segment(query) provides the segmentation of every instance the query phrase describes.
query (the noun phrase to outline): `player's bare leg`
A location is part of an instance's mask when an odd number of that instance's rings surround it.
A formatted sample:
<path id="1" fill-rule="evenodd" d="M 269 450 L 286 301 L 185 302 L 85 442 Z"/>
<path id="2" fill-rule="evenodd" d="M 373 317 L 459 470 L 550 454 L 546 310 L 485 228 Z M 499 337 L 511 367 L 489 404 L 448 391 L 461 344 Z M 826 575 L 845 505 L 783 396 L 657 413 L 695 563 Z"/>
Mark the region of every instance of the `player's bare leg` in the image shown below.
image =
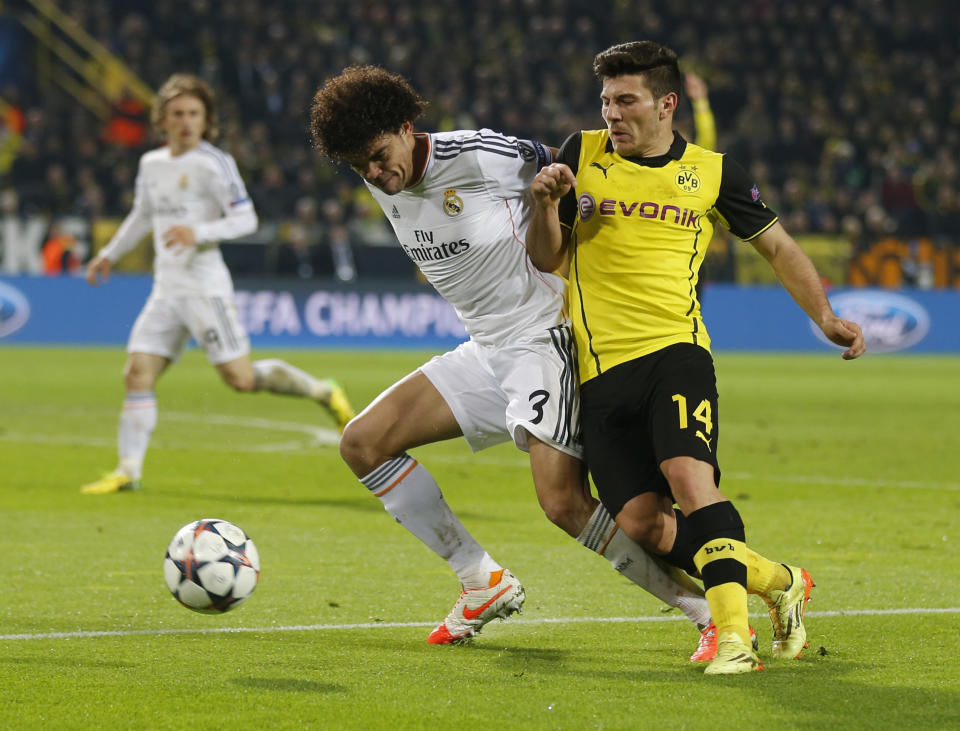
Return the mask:
<path id="1" fill-rule="evenodd" d="M 449 615 L 429 636 L 431 644 L 448 644 L 470 638 L 494 617 L 505 617 L 521 608 L 524 598 L 523 588 L 513 575 L 497 563 L 474 539 L 449 508 L 437 484 L 428 471 L 407 453 L 408 449 L 461 436 L 462 432 L 450 408 L 427 377 L 418 370 L 385 391 L 347 425 L 340 443 L 341 456 L 357 477 L 383 504 L 388 513 L 448 563 L 463 584 L 461 594 Z"/>
<path id="2" fill-rule="evenodd" d="M 355 413 L 342 387 L 331 379 L 318 379 L 280 359 L 267 359 L 252 361 L 249 356 L 245 355 L 228 362 L 216 365 L 216 369 L 226 384 L 235 390 L 242 392 L 254 392 L 264 390 L 275 394 L 309 398 L 324 406 L 336 420 L 338 428 L 341 432 Z"/>
<path id="3" fill-rule="evenodd" d="M 118 427 L 118 464 L 115 470 L 96 481 L 83 486 L 80 490 L 85 494 L 107 494 L 125 490 L 139 489 L 141 485 L 143 463 L 150 439 L 157 422 L 157 405 L 154 390 L 156 382 L 171 362 L 167 357 L 151 354 L 135 352 L 129 355 L 124 369 L 125 397 Z"/>
<path id="4" fill-rule="evenodd" d="M 650 554 L 618 528 L 604 507 L 590 492 L 584 464 L 580 460 L 528 435 L 531 467 L 538 500 L 548 519 L 582 544 L 607 559 L 618 572 L 668 605 L 680 609 L 701 630 L 710 623 L 710 614 L 707 602 L 692 582 L 687 586 L 680 585 Z"/>

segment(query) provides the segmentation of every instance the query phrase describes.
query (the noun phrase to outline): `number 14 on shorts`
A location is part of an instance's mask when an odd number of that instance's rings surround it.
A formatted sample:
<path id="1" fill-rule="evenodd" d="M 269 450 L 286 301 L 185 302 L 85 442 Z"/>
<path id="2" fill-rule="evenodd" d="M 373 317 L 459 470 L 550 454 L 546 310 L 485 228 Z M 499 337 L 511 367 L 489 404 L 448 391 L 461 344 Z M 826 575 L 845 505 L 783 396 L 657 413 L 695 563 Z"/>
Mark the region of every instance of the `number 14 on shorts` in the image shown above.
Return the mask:
<path id="1" fill-rule="evenodd" d="M 671 399 L 678 405 L 679 429 L 684 430 L 688 429 L 690 417 L 703 424 L 703 429 L 696 429 L 696 436 L 704 441 L 710 450 L 710 444 L 711 434 L 713 429 L 712 418 L 712 411 L 710 401 L 706 399 L 702 400 L 692 412 L 688 412 L 688 403 L 686 397 L 681 394 L 674 394 Z"/>

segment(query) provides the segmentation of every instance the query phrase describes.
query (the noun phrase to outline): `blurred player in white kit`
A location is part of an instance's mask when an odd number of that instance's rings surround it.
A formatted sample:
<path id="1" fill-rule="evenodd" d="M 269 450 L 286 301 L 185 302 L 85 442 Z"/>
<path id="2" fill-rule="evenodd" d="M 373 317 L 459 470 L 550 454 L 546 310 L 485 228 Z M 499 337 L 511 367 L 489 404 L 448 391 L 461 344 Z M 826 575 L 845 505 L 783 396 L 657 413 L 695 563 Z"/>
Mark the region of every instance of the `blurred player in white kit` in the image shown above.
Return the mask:
<path id="1" fill-rule="evenodd" d="M 133 207 L 110 242 L 87 264 L 86 279 L 95 286 L 108 279 L 112 265 L 152 230 L 155 256 L 153 289 L 130 334 L 127 349 L 129 355 L 124 372 L 126 392 L 118 430 L 118 465 L 114 471 L 82 488 L 84 494 L 105 494 L 140 488 L 145 454 L 157 420 L 156 382 L 166 368 L 178 358 L 191 337 L 205 350 L 208 359 L 228 386 L 240 392 L 264 391 L 313 399 L 328 409 L 342 430 L 354 413 L 342 388 L 330 379 L 317 379 L 279 359 L 251 361 L 249 337 L 239 320 L 233 297 L 233 282 L 217 244 L 255 232 L 258 219 L 233 157 L 211 144 L 218 132 L 214 96 L 207 83 L 194 76 L 176 73 L 161 86 L 153 106 L 152 121 L 166 139 L 166 145 L 143 154 L 139 163 Z"/>

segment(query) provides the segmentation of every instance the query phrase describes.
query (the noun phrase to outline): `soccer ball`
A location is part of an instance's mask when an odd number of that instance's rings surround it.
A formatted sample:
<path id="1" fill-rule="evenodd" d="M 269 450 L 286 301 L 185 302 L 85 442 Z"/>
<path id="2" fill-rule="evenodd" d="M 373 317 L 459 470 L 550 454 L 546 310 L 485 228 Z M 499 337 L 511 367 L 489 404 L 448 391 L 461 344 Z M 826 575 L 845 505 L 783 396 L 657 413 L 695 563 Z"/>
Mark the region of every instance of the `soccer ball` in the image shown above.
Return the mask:
<path id="1" fill-rule="evenodd" d="M 187 608 L 202 613 L 217 614 L 226 612 L 237 607 L 251 595 L 257 584 L 260 568 L 259 554 L 254 543 L 241 528 L 225 520 L 206 518 L 185 525 L 176 534 L 168 546 L 164 562 L 164 575 L 167 586 L 176 599 Z"/>

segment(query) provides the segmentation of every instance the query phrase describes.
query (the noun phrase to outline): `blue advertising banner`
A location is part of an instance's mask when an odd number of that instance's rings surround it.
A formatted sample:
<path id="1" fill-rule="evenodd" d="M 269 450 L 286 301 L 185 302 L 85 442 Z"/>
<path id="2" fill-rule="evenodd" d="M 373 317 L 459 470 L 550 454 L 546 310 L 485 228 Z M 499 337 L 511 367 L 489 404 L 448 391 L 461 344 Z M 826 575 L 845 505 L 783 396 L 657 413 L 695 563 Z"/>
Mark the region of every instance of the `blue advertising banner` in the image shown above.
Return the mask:
<path id="1" fill-rule="evenodd" d="M 237 280 L 235 303 L 255 348 L 310 347 L 365 347 L 450 349 L 466 337 L 452 307 L 428 286 L 414 283 L 354 285 L 317 281 Z M 77 277 L 0 277 L 0 343 L 91 344 L 122 345 L 150 291 L 151 276 L 114 275 L 105 285 L 95 289 Z M 863 289 L 832 292 L 829 299 L 840 316 L 859 322 L 865 331 L 869 352 L 960 352 L 960 291 L 892 291 Z M 715 350 L 768 351 L 825 351 L 833 348 L 782 288 L 712 284 L 703 293 L 704 318 Z"/>
<path id="2" fill-rule="evenodd" d="M 467 337 L 454 309 L 429 286 L 414 283 L 386 286 L 343 285 L 335 282 L 237 280 L 235 295 L 239 316 L 250 335 L 253 347 L 408 347 L 449 349 Z M 0 277 L 0 343 L 125 344 L 131 328 L 153 286 L 151 276 L 116 275 L 96 289 L 78 277 Z"/>
<path id="3" fill-rule="evenodd" d="M 960 352 L 960 293 L 951 289 L 937 291 L 852 289 L 827 293 L 832 306 L 840 317 L 858 322 L 863 329 L 869 354 L 898 351 L 955 353 Z M 704 320 L 715 350 L 759 351 L 814 351 L 838 348 L 827 341 L 819 329 L 796 304 L 785 290 L 779 286 L 745 287 L 729 284 L 712 284 L 705 289 L 702 298 Z"/>

